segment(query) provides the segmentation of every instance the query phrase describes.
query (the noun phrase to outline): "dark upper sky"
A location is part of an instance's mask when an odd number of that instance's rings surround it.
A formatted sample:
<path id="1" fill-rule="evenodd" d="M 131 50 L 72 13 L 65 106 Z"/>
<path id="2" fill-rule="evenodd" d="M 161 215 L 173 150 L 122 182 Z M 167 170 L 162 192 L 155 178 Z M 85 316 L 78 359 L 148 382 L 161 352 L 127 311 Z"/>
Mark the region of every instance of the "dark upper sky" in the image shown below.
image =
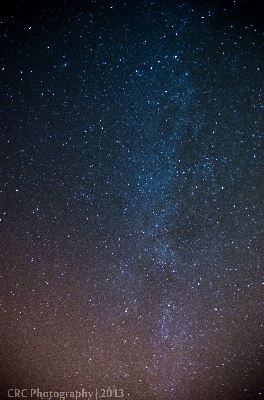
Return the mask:
<path id="1" fill-rule="evenodd" d="M 263 198 L 264 46 L 263 7 L 241 1 L 229 2 L 154 1 L 94 1 L 12 2 L 1 14 L 1 127 L 1 247 L 3 294 L 2 365 L 3 399 L 11 388 L 39 388 L 44 391 L 113 388 L 124 389 L 124 399 L 227 400 L 264 398 L 263 375 Z"/>

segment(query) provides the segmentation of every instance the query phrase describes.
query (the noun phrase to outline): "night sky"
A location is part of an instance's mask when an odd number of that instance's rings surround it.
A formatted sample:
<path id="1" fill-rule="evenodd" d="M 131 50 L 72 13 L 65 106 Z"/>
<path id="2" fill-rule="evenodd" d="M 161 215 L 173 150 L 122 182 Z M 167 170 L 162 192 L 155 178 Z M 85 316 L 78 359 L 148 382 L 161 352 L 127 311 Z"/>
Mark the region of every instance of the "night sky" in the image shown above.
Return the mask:
<path id="1" fill-rule="evenodd" d="M 264 184 L 264 53 L 264 6 L 238 1 L 107 1 L 10 1 L 0 16 L 1 92 L 0 96 L 1 204 L 2 357 L 1 366 L 2 398 L 6 399 L 9 388 L 39 388 L 44 391 L 67 390 L 124 389 L 124 399 L 225 400 L 264 399 L 263 308 L 264 217 L 263 212 Z"/>

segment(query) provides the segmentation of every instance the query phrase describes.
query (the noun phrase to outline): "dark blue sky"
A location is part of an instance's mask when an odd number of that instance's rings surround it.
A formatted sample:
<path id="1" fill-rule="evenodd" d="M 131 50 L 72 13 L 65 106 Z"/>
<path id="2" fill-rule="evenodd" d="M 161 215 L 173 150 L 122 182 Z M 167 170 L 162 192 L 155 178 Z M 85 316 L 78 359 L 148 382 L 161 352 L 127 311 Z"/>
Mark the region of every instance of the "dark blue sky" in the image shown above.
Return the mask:
<path id="1" fill-rule="evenodd" d="M 1 232 L 4 299 L 3 304 L 3 397 L 9 388 L 40 388 L 44 391 L 112 388 L 124 388 L 125 399 L 261 399 L 264 395 L 263 385 L 261 296 L 263 292 L 263 76 L 263 7 L 243 2 L 205 2 L 202 6 L 190 1 L 145 1 L 27 2 L 19 1 L 1 12 Z"/>

